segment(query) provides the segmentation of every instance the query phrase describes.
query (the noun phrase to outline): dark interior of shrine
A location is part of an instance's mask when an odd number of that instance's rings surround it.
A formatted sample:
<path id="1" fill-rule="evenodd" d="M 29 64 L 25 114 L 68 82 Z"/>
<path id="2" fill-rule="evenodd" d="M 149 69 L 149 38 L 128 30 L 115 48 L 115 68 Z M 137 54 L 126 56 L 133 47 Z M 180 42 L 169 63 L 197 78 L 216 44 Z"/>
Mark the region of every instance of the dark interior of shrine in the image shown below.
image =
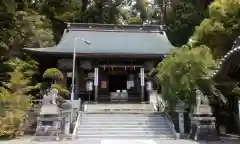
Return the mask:
<path id="1" fill-rule="evenodd" d="M 127 75 L 125 74 L 117 74 L 119 75 L 110 74 L 109 76 L 108 74 L 109 82 L 109 92 L 116 92 L 118 90 L 126 90 L 127 88 Z"/>

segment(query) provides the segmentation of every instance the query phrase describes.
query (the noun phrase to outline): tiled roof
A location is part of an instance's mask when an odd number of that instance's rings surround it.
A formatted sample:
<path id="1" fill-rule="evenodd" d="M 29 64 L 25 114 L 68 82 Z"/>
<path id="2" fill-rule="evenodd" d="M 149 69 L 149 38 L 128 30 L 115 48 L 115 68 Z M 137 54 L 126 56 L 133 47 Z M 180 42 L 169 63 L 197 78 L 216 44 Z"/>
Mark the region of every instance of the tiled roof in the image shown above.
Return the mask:
<path id="1" fill-rule="evenodd" d="M 235 41 L 231 50 L 221 58 L 217 69 L 216 70 L 211 76 L 211 77 L 215 77 L 218 73 L 220 73 L 223 68 L 224 68 L 224 64 L 231 59 L 233 59 L 235 57 L 239 57 L 240 47 L 240 36 L 238 36 L 238 37 Z"/>
<path id="2" fill-rule="evenodd" d="M 40 52 L 51 53 L 57 53 L 72 54 L 74 45 L 75 38 L 83 39 L 85 40 L 76 40 L 76 51 L 77 55 L 87 55 L 91 54 L 104 55 L 153 55 L 158 56 L 162 55 L 167 54 L 172 46 L 169 41 L 164 31 L 161 26 L 145 26 L 135 25 L 121 26 L 111 25 L 77 24 L 71 24 L 65 31 L 59 44 L 53 47 L 47 48 L 26 48 L 27 50 Z M 91 44 L 87 43 L 90 42 Z"/>

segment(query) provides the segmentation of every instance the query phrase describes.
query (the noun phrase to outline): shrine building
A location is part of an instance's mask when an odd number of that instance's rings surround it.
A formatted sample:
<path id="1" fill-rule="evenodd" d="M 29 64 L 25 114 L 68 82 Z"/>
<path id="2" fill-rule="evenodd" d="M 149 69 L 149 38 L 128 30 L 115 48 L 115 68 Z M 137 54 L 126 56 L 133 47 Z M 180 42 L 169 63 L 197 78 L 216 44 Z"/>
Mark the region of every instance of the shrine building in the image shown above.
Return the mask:
<path id="1" fill-rule="evenodd" d="M 75 48 L 76 57 L 75 66 L 75 71 L 74 75 L 75 79 L 75 99 L 80 97 L 86 100 L 90 99 L 91 101 L 108 103 L 116 101 L 119 102 L 134 102 L 138 103 L 143 102 L 148 102 L 149 98 L 148 89 L 146 85 L 152 83 L 146 79 L 146 74 L 150 72 L 158 63 L 162 61 L 165 56 L 173 46 L 170 43 L 162 26 L 158 25 L 122 25 L 100 24 L 93 24 L 71 23 L 66 26 L 59 44 L 54 46 L 45 48 L 25 48 L 26 52 L 37 60 L 40 64 L 40 72 L 42 73 L 49 68 L 57 68 L 62 71 L 64 75 L 64 80 L 60 83 L 70 90 L 72 81 L 73 60 L 74 46 Z M 92 80 L 92 88 L 86 83 Z"/>

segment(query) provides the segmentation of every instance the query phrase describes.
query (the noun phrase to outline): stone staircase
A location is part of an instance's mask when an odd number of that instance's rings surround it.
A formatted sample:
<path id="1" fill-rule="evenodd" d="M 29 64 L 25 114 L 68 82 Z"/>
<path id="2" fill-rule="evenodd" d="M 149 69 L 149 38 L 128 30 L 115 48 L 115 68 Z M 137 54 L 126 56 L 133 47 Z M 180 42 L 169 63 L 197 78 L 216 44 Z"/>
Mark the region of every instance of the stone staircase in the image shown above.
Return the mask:
<path id="1" fill-rule="evenodd" d="M 106 105 L 96 104 L 94 105 L 89 105 L 86 112 L 82 113 L 82 117 L 79 121 L 78 127 L 76 129 L 76 138 L 81 141 L 86 142 L 86 140 L 91 141 L 98 141 L 95 139 L 142 139 L 146 140 L 152 139 L 156 141 L 163 139 L 174 139 L 174 135 L 166 120 L 165 116 L 162 114 L 153 112 L 150 104 L 115 104 L 114 106 L 110 104 Z M 99 109 L 93 109 L 98 108 Z"/>
<path id="2" fill-rule="evenodd" d="M 140 98 L 139 93 L 131 93 L 128 95 L 128 99 L 125 101 L 122 102 L 124 103 L 140 103 L 141 101 L 141 96 Z M 103 103 L 110 103 L 108 102 L 115 103 L 120 103 L 120 101 L 115 101 L 117 102 L 111 101 L 109 94 L 110 93 L 99 93 L 98 98 L 98 102 Z"/>

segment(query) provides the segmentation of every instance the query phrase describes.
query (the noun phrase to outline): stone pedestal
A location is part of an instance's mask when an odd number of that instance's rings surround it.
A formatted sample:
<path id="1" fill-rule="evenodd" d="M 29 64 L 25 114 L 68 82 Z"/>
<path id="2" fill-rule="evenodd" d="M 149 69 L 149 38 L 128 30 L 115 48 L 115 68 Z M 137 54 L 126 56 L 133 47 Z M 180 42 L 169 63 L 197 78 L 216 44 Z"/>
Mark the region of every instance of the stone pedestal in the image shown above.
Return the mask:
<path id="1" fill-rule="evenodd" d="M 217 132 L 215 126 L 215 119 L 210 111 L 211 110 L 209 106 L 207 105 L 201 105 L 200 108 L 199 114 L 193 114 L 191 120 L 191 128 L 190 137 L 191 139 L 199 141 L 200 140 L 212 141 L 216 141 L 220 140 L 220 138 L 217 134 Z"/>
<path id="2" fill-rule="evenodd" d="M 61 128 L 62 120 L 59 107 L 58 107 L 56 103 L 56 99 L 58 91 L 56 89 L 52 89 L 49 94 L 44 96 L 43 101 L 43 103 L 41 107 L 38 119 L 35 137 L 34 136 L 34 140 L 44 141 L 49 140 L 60 140 Z"/>
<path id="3" fill-rule="evenodd" d="M 42 140 L 57 140 L 61 139 L 59 138 L 61 131 L 61 121 L 62 119 L 58 111 L 55 115 L 53 112 L 51 113 L 52 114 L 48 113 L 43 114 L 42 112 L 38 118 L 38 122 L 35 137 L 36 141 L 37 139 Z M 54 111 L 54 109 L 59 109 L 52 105 L 44 105 L 41 110 L 45 109 L 49 111 L 49 112 L 52 111 Z"/>
<path id="4" fill-rule="evenodd" d="M 71 122 L 71 112 L 67 111 L 63 112 L 62 110 L 62 117 L 63 121 L 62 119 L 64 133 L 67 135 L 68 134 L 70 134 Z"/>
<path id="5" fill-rule="evenodd" d="M 186 106 L 183 102 L 179 101 L 176 105 L 176 110 L 174 110 L 178 113 L 178 117 L 179 129 L 180 137 L 181 137 L 185 134 L 184 123 L 184 114 Z"/>
<path id="6" fill-rule="evenodd" d="M 218 141 L 220 138 L 217 134 L 217 132 L 215 126 L 215 119 L 213 116 L 210 105 L 209 104 L 208 98 L 205 96 L 203 94 L 200 90 L 197 89 L 196 92 L 196 106 L 192 115 L 191 120 L 191 131 L 189 137 L 195 140 Z"/>

